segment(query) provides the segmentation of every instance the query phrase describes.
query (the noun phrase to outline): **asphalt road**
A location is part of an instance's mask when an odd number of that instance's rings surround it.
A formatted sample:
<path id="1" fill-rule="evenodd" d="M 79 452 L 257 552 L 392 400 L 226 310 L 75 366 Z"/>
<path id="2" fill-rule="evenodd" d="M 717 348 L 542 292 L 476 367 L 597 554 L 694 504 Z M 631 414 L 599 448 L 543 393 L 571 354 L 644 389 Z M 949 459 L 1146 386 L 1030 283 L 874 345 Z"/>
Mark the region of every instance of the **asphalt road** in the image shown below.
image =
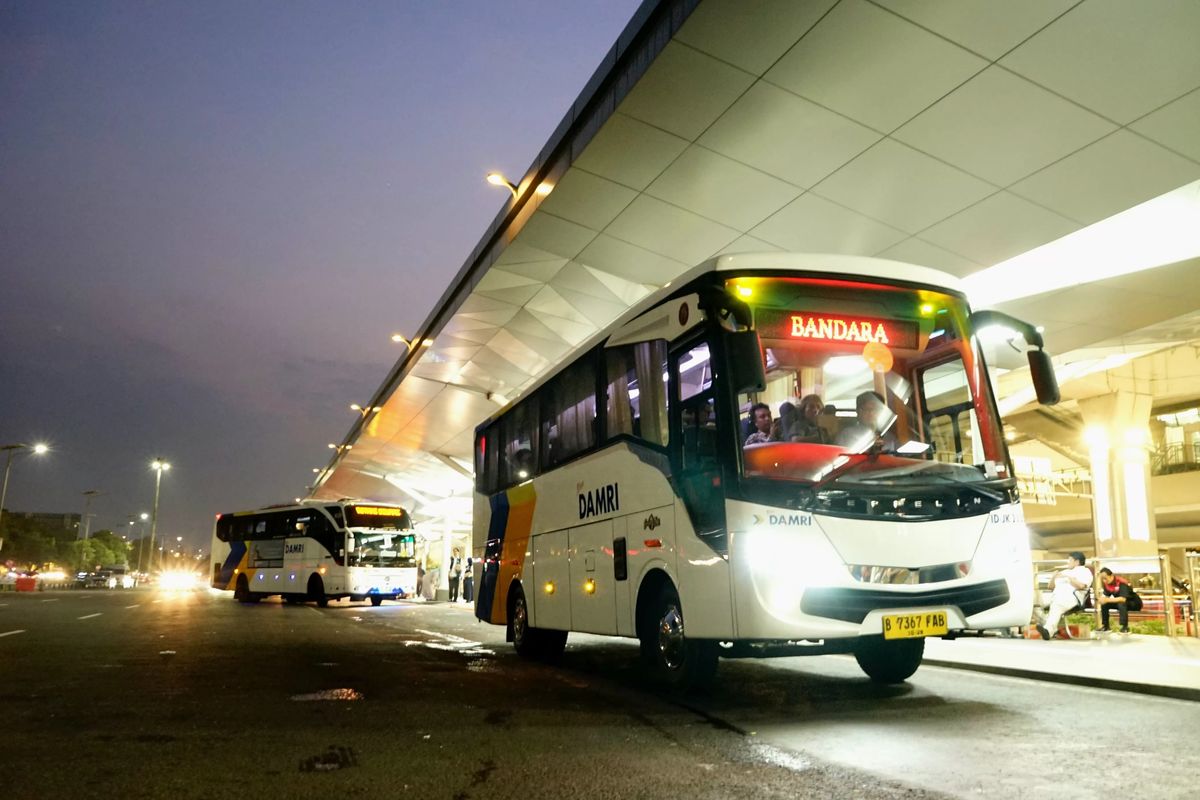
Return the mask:
<path id="1" fill-rule="evenodd" d="M 723 662 L 720 685 L 706 696 L 668 697 L 640 679 L 634 642 L 574 635 L 557 667 L 521 661 L 503 641 L 503 630 L 476 622 L 467 608 L 438 604 L 333 604 L 327 610 L 268 601 L 243 607 L 226 594 L 99 591 L 0 595 L 0 767 L 5 797 L 279 797 L 544 798 L 990 797 L 1097 796 L 1115 789 L 1125 796 L 1191 797 L 1200 767 L 1195 745 L 1196 703 L 925 667 L 905 686 L 884 688 L 869 683 L 847 657 Z M 1106 729 L 1127 739 L 1118 750 L 1097 747 Z"/>

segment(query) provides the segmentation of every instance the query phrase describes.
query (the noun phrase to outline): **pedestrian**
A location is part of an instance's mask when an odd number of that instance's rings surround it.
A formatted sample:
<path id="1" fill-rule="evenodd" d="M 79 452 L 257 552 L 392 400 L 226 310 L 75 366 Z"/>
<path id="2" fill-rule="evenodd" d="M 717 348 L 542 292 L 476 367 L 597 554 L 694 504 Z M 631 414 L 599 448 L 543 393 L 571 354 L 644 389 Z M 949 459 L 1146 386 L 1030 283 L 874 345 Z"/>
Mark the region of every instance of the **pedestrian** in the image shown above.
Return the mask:
<path id="1" fill-rule="evenodd" d="M 458 548 L 454 548 L 448 566 L 448 572 L 449 602 L 455 602 L 458 600 L 459 590 L 459 584 L 462 574 L 463 563 L 461 552 Z"/>
<path id="2" fill-rule="evenodd" d="M 468 603 L 473 602 L 473 559 L 467 556 L 465 572 L 463 579 L 463 589 L 462 593 L 464 601 Z"/>
<path id="3" fill-rule="evenodd" d="M 1110 609 L 1115 606 L 1119 614 L 1120 632 L 1129 634 L 1128 617 L 1130 611 L 1140 611 L 1143 605 L 1142 600 L 1133 589 L 1132 585 L 1125 578 L 1115 575 L 1109 568 L 1103 567 L 1099 573 L 1102 585 L 1102 595 L 1099 600 L 1101 613 L 1102 623 L 1101 631 L 1107 632 L 1111 630 L 1109 625 Z"/>
<path id="4" fill-rule="evenodd" d="M 1036 627 L 1043 640 L 1048 641 L 1057 633 L 1060 620 L 1067 613 L 1082 606 L 1093 581 L 1093 574 L 1086 566 L 1085 558 L 1082 552 L 1074 551 L 1068 555 L 1068 568 L 1053 575 L 1050 583 L 1052 591 L 1051 600 L 1047 611 Z"/>

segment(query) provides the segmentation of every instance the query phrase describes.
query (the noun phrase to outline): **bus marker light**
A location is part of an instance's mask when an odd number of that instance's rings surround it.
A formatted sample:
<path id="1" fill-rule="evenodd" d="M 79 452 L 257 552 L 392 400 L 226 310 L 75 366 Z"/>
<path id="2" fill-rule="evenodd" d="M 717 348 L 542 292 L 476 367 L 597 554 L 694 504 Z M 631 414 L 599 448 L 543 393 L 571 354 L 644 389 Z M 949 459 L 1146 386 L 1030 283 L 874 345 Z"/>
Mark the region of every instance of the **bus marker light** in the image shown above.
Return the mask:
<path id="1" fill-rule="evenodd" d="M 658 548 L 662 547 L 662 539 L 645 539 L 644 542 L 644 546 L 648 548 Z"/>
<path id="2" fill-rule="evenodd" d="M 583 585 L 583 589 L 585 593 L 590 595 L 595 593 L 596 589 L 596 585 L 595 580 L 590 578 L 585 581 Z"/>
<path id="3" fill-rule="evenodd" d="M 555 591 L 555 586 L 553 581 L 547 581 L 544 585 L 544 592 L 549 595 L 553 594 Z"/>
<path id="4" fill-rule="evenodd" d="M 326 567 L 323 566 L 319 568 L 318 572 L 323 575 L 326 574 Z"/>

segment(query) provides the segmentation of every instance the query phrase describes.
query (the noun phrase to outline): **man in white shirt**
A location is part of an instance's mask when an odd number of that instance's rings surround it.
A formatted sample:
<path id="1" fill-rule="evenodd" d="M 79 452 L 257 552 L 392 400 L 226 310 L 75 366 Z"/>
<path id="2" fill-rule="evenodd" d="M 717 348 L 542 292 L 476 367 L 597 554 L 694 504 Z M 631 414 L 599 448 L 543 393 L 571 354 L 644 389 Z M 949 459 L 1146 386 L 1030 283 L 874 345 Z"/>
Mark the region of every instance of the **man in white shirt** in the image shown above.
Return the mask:
<path id="1" fill-rule="evenodd" d="M 1085 558 L 1082 552 L 1075 551 L 1068 555 L 1068 569 L 1054 574 L 1051 579 L 1052 595 L 1048 610 L 1042 623 L 1036 626 L 1043 640 L 1048 641 L 1053 634 L 1057 634 L 1060 620 L 1065 613 L 1082 604 L 1093 581 L 1093 573 L 1085 566 Z"/>

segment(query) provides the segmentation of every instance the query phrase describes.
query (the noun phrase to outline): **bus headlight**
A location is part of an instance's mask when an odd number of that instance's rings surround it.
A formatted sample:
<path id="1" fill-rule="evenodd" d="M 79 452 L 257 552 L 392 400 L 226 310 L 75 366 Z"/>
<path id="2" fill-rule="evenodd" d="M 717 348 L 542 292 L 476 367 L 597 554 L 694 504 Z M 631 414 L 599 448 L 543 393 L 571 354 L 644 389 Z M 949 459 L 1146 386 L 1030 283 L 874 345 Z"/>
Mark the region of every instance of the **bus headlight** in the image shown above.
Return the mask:
<path id="1" fill-rule="evenodd" d="M 842 583 L 848 574 L 844 563 L 823 536 L 807 532 L 759 530 L 745 533 L 739 541 L 761 602 L 773 611 L 782 612 L 796 610 L 806 587 Z"/>

